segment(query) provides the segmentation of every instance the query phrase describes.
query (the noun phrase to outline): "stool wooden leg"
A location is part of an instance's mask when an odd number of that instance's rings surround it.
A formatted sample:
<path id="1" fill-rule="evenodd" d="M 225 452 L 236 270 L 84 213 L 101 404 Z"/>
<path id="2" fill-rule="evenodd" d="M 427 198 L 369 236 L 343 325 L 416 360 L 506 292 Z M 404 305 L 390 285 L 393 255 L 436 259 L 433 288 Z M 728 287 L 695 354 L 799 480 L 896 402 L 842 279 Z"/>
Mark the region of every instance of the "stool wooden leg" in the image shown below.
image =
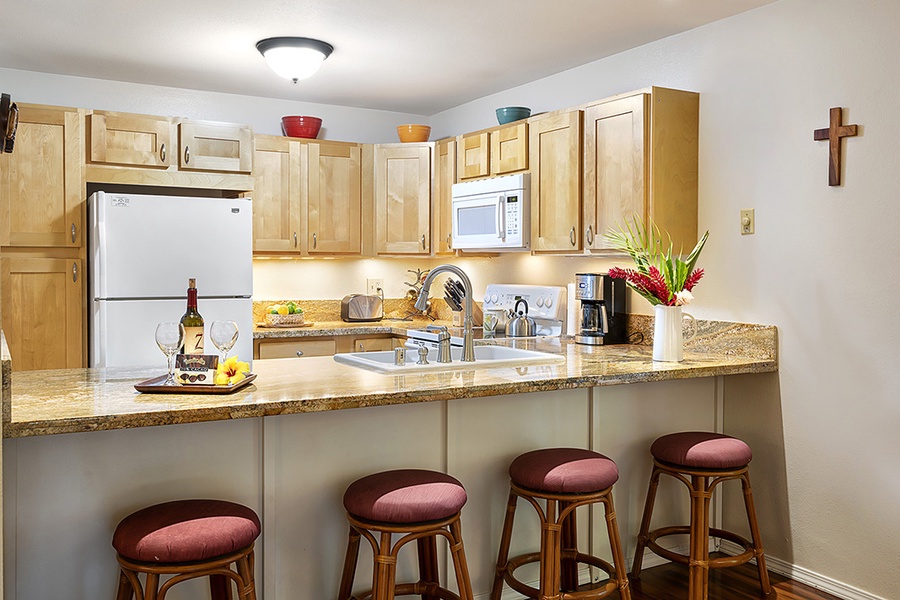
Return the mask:
<path id="1" fill-rule="evenodd" d="M 577 590 L 578 584 L 578 564 L 576 560 L 577 548 L 577 529 L 576 514 L 574 510 L 561 523 L 560 551 L 561 561 L 560 573 L 561 583 L 561 590 L 567 592 L 572 592 Z M 568 503 L 560 502 L 560 514 L 564 512 Z"/>
<path id="2" fill-rule="evenodd" d="M 464 550 L 460 519 L 457 518 L 454 522 L 450 524 L 450 531 L 452 539 L 451 554 L 455 571 L 460 600 L 473 600 L 474 597 L 471 585 L 470 577 Z"/>
<path id="3" fill-rule="evenodd" d="M 639 578 L 645 547 L 648 540 L 648 535 L 650 528 L 650 523 L 659 481 L 660 471 L 654 466 L 650 479 L 648 489 L 642 520 L 637 540 L 637 545 L 635 551 L 631 575 L 635 579 Z"/>
<path id="4" fill-rule="evenodd" d="M 434 536 L 430 536 L 423 538 L 419 538 L 417 542 L 419 573 L 420 581 L 424 583 L 438 585 L 439 581 L 436 544 L 436 540 Z M 429 594 L 421 594 L 422 600 L 439 600 L 439 597 Z"/>
<path id="5" fill-rule="evenodd" d="M 625 569 L 625 562 L 613 501 L 611 490 L 603 501 L 605 510 L 608 533 L 617 582 L 621 600 L 631 600 L 631 595 L 628 578 Z"/>
<path id="6" fill-rule="evenodd" d="M 708 477 L 693 474 L 691 492 L 690 548 L 689 567 L 689 600 L 708 600 L 709 549 L 709 507 L 711 495 L 711 491 L 707 489 Z"/>
<path id="7" fill-rule="evenodd" d="M 123 571 L 120 568 L 119 575 L 119 580 L 117 589 L 116 600 L 131 600 L 134 596 L 134 590 L 132 585 Z"/>
<path id="8" fill-rule="evenodd" d="M 374 558 L 373 587 L 373 593 L 372 600 L 393 600 L 394 596 L 394 592 L 396 568 L 396 558 L 392 555 L 391 538 L 391 534 L 387 532 L 382 532 L 378 551 Z"/>
<path id="9" fill-rule="evenodd" d="M 360 538 L 360 534 L 352 527 L 350 527 L 348 543 L 344 564 L 340 587 L 339 586 L 338 600 L 347 600 L 351 597 L 358 557 Z"/>
<path id="10" fill-rule="evenodd" d="M 147 575 L 143 600 L 157 600 L 158 596 L 159 579 L 159 575 L 154 573 L 148 573 Z"/>
<path id="11" fill-rule="evenodd" d="M 757 563 L 760 585 L 762 592 L 767 595 L 771 593 L 771 588 L 757 519 L 749 477 L 749 473 L 745 473 L 741 478 L 746 510 L 751 533 L 751 538 Z"/>
<path id="12" fill-rule="evenodd" d="M 518 498 L 516 494 L 511 491 L 509 496 L 504 524 L 501 536 L 499 553 L 497 561 L 492 589 L 490 596 L 490 600 L 499 600 L 501 595 L 503 583 L 503 574 L 506 569 L 509 557 L 509 552 L 515 512 Z"/>
<path id="13" fill-rule="evenodd" d="M 209 583 L 211 596 L 211 600 L 232 600 L 232 589 L 230 579 L 223 575 L 211 575 L 209 578 Z"/>
<path id="14" fill-rule="evenodd" d="M 547 500 L 545 520 L 541 523 L 541 538 L 540 551 L 541 555 L 540 568 L 539 594 L 541 599 L 558 597 L 560 590 L 560 561 L 560 547 L 561 527 L 557 520 L 558 501 L 554 500 Z"/>
<path id="15" fill-rule="evenodd" d="M 243 587 L 238 592 L 239 600 L 257 600 L 257 596 L 255 590 L 255 584 L 253 568 L 253 550 L 248 555 L 239 559 L 236 563 L 236 568 L 243 582 Z"/>

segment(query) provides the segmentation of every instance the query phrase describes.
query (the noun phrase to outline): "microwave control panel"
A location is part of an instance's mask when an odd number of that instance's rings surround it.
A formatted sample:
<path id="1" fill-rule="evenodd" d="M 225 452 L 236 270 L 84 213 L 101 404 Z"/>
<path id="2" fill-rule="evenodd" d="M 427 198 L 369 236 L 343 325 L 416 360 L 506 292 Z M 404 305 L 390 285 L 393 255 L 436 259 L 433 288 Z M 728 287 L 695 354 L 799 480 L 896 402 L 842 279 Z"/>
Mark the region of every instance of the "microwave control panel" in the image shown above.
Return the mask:
<path id="1" fill-rule="evenodd" d="M 506 235 L 512 237 L 518 236 L 521 228 L 520 218 L 521 210 L 521 203 L 518 195 L 509 195 L 506 199 L 506 216 L 505 223 Z"/>

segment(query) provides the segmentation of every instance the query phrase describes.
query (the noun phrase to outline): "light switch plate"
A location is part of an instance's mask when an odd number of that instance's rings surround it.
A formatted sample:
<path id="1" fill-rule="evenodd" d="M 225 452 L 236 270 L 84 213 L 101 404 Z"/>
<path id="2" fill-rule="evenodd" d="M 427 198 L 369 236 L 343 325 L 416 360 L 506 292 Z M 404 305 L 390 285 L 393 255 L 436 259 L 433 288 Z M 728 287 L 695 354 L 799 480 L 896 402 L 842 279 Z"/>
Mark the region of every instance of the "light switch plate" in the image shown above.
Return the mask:
<path id="1" fill-rule="evenodd" d="M 740 211 L 741 235 L 755 234 L 755 220 L 754 209 L 745 209 Z"/>

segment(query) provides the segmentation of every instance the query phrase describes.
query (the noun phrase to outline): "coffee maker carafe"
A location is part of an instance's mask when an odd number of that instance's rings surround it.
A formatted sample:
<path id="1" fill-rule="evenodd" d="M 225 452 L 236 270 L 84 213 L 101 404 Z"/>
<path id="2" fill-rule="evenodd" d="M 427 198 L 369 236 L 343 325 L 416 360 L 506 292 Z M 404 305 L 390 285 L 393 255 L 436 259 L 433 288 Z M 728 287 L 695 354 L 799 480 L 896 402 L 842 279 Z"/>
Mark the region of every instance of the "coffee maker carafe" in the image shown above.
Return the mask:
<path id="1" fill-rule="evenodd" d="M 575 341 L 582 344 L 595 345 L 626 344 L 625 325 L 625 281 L 611 278 L 605 273 L 576 273 L 576 298 L 580 305 L 580 317 L 579 330 L 575 336 Z"/>

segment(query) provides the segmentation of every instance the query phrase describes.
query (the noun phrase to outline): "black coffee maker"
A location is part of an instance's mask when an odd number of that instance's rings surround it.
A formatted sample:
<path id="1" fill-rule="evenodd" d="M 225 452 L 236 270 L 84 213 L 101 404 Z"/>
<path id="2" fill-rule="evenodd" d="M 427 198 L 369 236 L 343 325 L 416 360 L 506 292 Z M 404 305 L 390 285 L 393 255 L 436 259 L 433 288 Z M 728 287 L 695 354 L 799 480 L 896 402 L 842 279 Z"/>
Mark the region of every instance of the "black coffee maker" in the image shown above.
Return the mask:
<path id="1" fill-rule="evenodd" d="M 624 280 L 610 278 L 607 273 L 578 273 L 576 277 L 576 298 L 580 305 L 580 318 L 579 329 L 574 338 L 577 343 L 592 345 L 626 344 L 626 285 Z"/>

